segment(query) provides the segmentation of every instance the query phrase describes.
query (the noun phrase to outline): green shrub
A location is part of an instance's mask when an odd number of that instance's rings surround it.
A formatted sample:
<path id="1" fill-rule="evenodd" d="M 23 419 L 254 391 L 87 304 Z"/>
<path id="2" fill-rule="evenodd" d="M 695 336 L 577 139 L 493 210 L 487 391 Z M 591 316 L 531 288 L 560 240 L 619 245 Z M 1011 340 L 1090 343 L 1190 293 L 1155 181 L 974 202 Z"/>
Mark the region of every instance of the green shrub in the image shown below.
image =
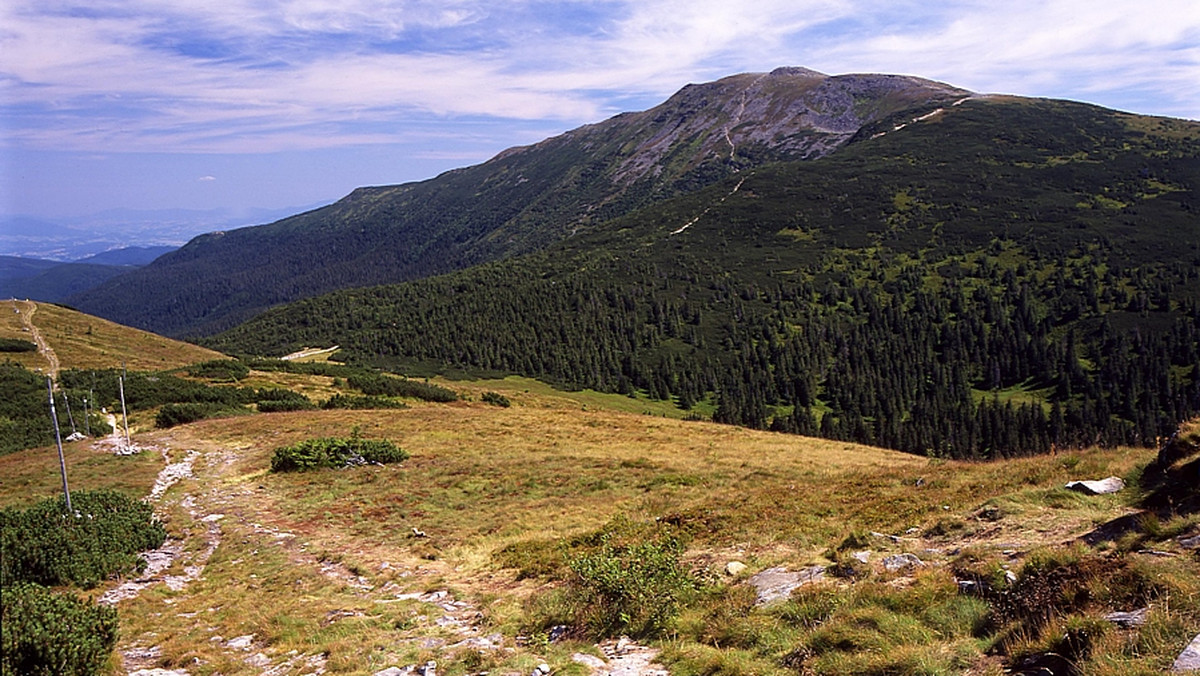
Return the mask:
<path id="1" fill-rule="evenodd" d="M 203 378 L 220 382 L 234 382 L 244 379 L 249 375 L 250 370 L 243 362 L 236 360 L 224 359 L 220 360 L 212 360 L 193 365 L 186 370 L 191 377 Z"/>
<path id="2" fill-rule="evenodd" d="M 49 585 L 75 584 L 85 588 L 93 587 L 110 575 L 138 570 L 145 566 L 137 553 L 160 547 L 167 535 L 148 505 L 111 490 L 71 492 L 74 514 L 67 514 L 62 497 L 44 500 L 25 510 L 11 508 L 0 511 L 0 585 L 6 587 L 20 581 Z"/>
<path id="3" fill-rule="evenodd" d="M 68 593 L 54 593 L 38 585 L 24 582 L 5 586 L 0 597 L 0 632 L 3 648 L 0 652 L 0 674 L 43 676 L 89 676 L 103 672 L 118 638 L 118 620 L 116 609 L 88 603 Z"/>
<path id="4" fill-rule="evenodd" d="M 450 402 L 458 399 L 457 394 L 446 388 L 421 382 L 378 374 L 358 374 L 347 377 L 347 385 L 361 391 L 366 395 L 404 397 L 409 397 L 434 402 Z"/>
<path id="5" fill-rule="evenodd" d="M 37 345 L 32 342 L 20 339 L 4 338 L 0 338 L 0 352 L 8 352 L 12 353 L 19 352 L 37 352 Z"/>
<path id="6" fill-rule="evenodd" d="M 385 464 L 401 462 L 410 456 L 406 451 L 388 440 L 373 440 L 361 439 L 355 435 L 347 438 L 337 437 L 310 439 L 288 446 L 275 449 L 271 462 L 271 472 L 303 471 L 316 469 L 337 468 L 367 464 Z"/>
<path id="7" fill-rule="evenodd" d="M 637 637 L 655 636 L 666 630 L 678 612 L 683 594 L 695 588 L 695 581 L 679 562 L 684 548 L 677 539 L 665 534 L 653 539 L 628 543 L 617 543 L 611 533 L 602 533 L 598 549 L 573 556 L 568 563 L 573 576 L 571 587 L 578 609 L 577 621 L 597 636 L 615 636 L 622 633 Z"/>
<path id="8" fill-rule="evenodd" d="M 256 390 L 256 405 L 259 412 L 264 413 L 305 410 L 310 410 L 316 408 L 315 404 L 302 394 L 285 389 L 277 388 Z"/>
<path id="9" fill-rule="evenodd" d="M 408 408 L 407 404 L 378 396 L 359 396 L 336 394 L 320 406 L 325 410 L 340 409 L 362 410 L 377 409 L 403 409 Z"/>
<path id="10" fill-rule="evenodd" d="M 493 405 L 507 408 L 511 406 L 510 400 L 505 396 L 495 392 L 487 391 L 481 397 L 482 401 Z"/>
<path id="11" fill-rule="evenodd" d="M 163 405 L 156 415 L 155 422 L 156 427 L 162 429 L 210 418 L 243 415 L 250 412 L 244 407 L 217 403 L 174 403 Z"/>

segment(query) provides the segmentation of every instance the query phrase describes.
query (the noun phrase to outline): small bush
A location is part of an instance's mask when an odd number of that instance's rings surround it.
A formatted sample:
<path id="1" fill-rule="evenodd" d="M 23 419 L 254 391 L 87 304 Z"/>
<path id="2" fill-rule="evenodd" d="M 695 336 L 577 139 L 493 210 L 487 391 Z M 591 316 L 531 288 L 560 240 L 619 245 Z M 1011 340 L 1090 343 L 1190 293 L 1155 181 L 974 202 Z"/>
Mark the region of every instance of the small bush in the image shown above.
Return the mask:
<path id="1" fill-rule="evenodd" d="M 9 508 L 0 512 L 0 584 L 6 587 L 20 580 L 46 585 L 75 584 L 88 589 L 111 575 L 139 570 L 145 565 L 137 553 L 160 547 L 167 535 L 148 505 L 110 490 L 72 492 L 72 505 L 76 514 L 67 514 L 62 497 L 44 500 L 25 510 Z"/>
<path id="2" fill-rule="evenodd" d="M 156 415 L 155 424 L 157 428 L 164 429 L 205 419 L 219 417 L 226 417 L 246 414 L 250 412 L 243 407 L 214 403 L 179 403 L 177 404 L 164 404 Z"/>
<path id="3" fill-rule="evenodd" d="M 7 352 L 11 353 L 24 352 L 37 352 L 37 345 L 32 342 L 20 339 L 4 338 L 0 338 L 0 352 Z"/>
<path id="4" fill-rule="evenodd" d="M 378 396 L 358 396 L 337 394 L 322 404 L 321 408 L 327 410 L 339 409 L 358 410 L 383 409 L 404 409 L 409 408 L 407 404 Z"/>
<path id="5" fill-rule="evenodd" d="M 488 391 L 481 396 L 481 400 L 486 403 L 497 406 L 506 408 L 511 406 L 511 403 L 509 399 L 503 395 L 492 391 Z"/>
<path id="6" fill-rule="evenodd" d="M 91 676 L 103 671 L 118 638 L 118 620 L 116 609 L 88 603 L 68 593 L 54 593 L 36 584 L 18 583 L 5 587 L 0 595 L 0 620 L 3 651 L 0 649 L 0 673 L 35 676 Z"/>
<path id="7" fill-rule="evenodd" d="M 266 413 L 305 410 L 310 410 L 316 408 L 312 401 L 303 395 L 286 389 L 274 388 L 270 389 L 261 389 L 256 392 L 256 405 L 259 412 Z"/>
<path id="8" fill-rule="evenodd" d="M 337 437 L 310 439 L 289 446 L 276 448 L 271 461 L 271 472 L 304 471 L 318 469 L 328 469 L 367 464 L 385 464 L 401 462 L 410 456 L 407 452 L 390 441 L 361 439 L 355 435 L 347 438 Z"/>
<path id="9" fill-rule="evenodd" d="M 568 562 L 573 574 L 572 591 L 579 608 L 577 620 L 597 636 L 615 636 L 622 633 L 637 637 L 656 636 L 666 629 L 678 612 L 682 595 L 695 587 L 695 582 L 679 561 L 684 548 L 677 539 L 668 535 L 645 541 L 617 544 L 609 533 L 601 534 L 599 550 L 577 555 Z"/>
<path id="10" fill-rule="evenodd" d="M 190 376 L 212 380 L 219 382 L 235 382 L 246 378 L 249 374 L 250 370 L 243 362 L 235 360 L 211 360 L 190 366 L 187 371 Z"/>
<path id="11" fill-rule="evenodd" d="M 402 397 L 409 397 L 434 402 L 449 402 L 459 399 L 456 393 L 449 389 L 421 382 L 377 374 L 361 374 L 347 377 L 347 385 L 361 391 L 366 395 Z"/>

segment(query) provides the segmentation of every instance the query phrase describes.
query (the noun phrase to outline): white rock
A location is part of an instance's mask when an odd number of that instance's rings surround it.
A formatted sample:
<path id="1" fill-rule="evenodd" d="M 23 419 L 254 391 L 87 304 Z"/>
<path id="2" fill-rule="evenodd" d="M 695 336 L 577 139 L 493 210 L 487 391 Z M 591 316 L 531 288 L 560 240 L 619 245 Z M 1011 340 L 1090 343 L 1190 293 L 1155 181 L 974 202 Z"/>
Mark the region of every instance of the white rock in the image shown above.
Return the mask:
<path id="1" fill-rule="evenodd" d="M 1114 493 L 1124 489 L 1125 485 L 1124 481 L 1120 478 L 1115 476 L 1111 476 L 1102 480 L 1092 480 L 1072 481 L 1064 485 L 1068 489 L 1092 495 L 1098 495 Z"/>
<path id="2" fill-rule="evenodd" d="M 725 565 L 725 574 L 731 576 L 736 576 L 745 571 L 747 568 L 746 564 L 739 561 L 731 561 Z"/>
<path id="3" fill-rule="evenodd" d="M 231 639 L 226 643 L 226 647 L 233 649 L 244 650 L 249 650 L 253 642 L 255 635 L 253 634 L 236 637 Z"/>
<path id="4" fill-rule="evenodd" d="M 593 655 L 582 653 L 574 653 L 570 659 L 575 662 L 583 665 L 593 670 L 603 669 L 607 664 L 606 661 Z"/>
<path id="5" fill-rule="evenodd" d="M 862 550 L 864 551 L 854 552 L 852 555 L 853 558 L 861 563 L 868 563 L 873 552 L 870 550 Z"/>
<path id="6" fill-rule="evenodd" d="M 904 553 L 885 557 L 882 561 L 884 568 L 889 572 L 896 572 L 907 569 L 923 566 L 924 564 L 917 556 L 910 553 Z"/>
<path id="7" fill-rule="evenodd" d="M 1200 670 L 1200 635 L 1197 635 L 1191 642 L 1182 652 L 1175 661 L 1172 667 L 1173 672 L 1195 671 Z"/>

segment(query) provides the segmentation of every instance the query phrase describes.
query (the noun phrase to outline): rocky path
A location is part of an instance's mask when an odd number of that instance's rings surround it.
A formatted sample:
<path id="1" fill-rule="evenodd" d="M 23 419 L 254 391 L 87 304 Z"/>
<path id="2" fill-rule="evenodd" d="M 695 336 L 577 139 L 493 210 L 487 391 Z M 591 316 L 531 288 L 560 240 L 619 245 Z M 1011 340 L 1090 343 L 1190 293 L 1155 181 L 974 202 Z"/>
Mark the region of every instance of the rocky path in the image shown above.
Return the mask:
<path id="1" fill-rule="evenodd" d="M 33 321 L 33 317 L 37 309 L 37 303 L 30 301 L 14 301 L 14 305 L 20 305 L 24 307 L 20 310 L 23 327 L 27 329 L 38 348 L 38 351 L 48 363 L 45 374 L 56 380 L 60 369 L 60 362 L 53 349 L 45 339 Z"/>

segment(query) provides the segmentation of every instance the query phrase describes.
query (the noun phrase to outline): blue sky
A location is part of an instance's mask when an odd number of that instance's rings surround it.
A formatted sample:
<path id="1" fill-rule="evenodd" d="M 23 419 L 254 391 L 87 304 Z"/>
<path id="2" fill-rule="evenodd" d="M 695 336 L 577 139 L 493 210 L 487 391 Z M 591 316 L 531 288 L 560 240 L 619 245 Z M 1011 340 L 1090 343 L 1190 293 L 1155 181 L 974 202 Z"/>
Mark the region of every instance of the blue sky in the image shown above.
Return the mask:
<path id="1" fill-rule="evenodd" d="M 528 143 L 623 111 L 650 108 L 687 83 L 785 65 L 804 66 L 827 73 L 878 72 L 919 75 L 976 91 L 1076 99 L 1134 112 L 1200 119 L 1200 1 L 995 0 L 757 0 L 582 0 L 566 2 L 446 0 L 5 0 L 0 3 L 0 213 L 64 218 L 114 208 L 274 208 L 335 200 L 357 186 L 406 182 L 485 160 L 506 147 Z"/>

